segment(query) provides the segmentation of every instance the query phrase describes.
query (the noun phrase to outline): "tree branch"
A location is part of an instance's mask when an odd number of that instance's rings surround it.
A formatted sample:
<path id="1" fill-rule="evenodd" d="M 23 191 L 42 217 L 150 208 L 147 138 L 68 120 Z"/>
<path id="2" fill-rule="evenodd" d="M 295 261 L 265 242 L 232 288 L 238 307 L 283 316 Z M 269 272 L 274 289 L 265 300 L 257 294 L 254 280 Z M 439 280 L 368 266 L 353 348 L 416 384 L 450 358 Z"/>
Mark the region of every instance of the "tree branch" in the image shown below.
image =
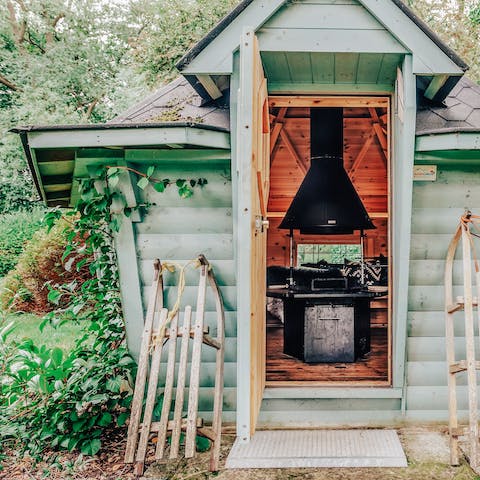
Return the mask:
<path id="1" fill-rule="evenodd" d="M 91 116 L 94 109 L 97 104 L 98 104 L 99 100 L 100 99 L 96 98 L 89 104 L 86 114 L 86 119 L 88 120 Z"/>
<path id="2" fill-rule="evenodd" d="M 41 51 L 41 53 L 45 54 L 46 52 L 44 48 L 36 42 L 33 39 L 29 31 L 28 34 L 28 42 L 33 46 L 37 48 Z"/>
<path id="3" fill-rule="evenodd" d="M 17 91 L 21 92 L 22 90 L 22 89 L 18 87 L 0 74 L 0 83 L 7 87 L 8 88 L 13 91 Z"/>
<path id="4" fill-rule="evenodd" d="M 9 13 L 10 20 L 10 24 L 12 28 L 13 33 L 15 42 L 18 47 L 20 47 L 24 40 L 26 29 L 26 22 L 24 19 L 20 24 L 17 18 L 15 8 L 12 2 L 9 0 L 7 2 L 7 9 Z M 25 11 L 25 7 L 22 2 L 15 2 L 19 4 L 21 9 Z"/>

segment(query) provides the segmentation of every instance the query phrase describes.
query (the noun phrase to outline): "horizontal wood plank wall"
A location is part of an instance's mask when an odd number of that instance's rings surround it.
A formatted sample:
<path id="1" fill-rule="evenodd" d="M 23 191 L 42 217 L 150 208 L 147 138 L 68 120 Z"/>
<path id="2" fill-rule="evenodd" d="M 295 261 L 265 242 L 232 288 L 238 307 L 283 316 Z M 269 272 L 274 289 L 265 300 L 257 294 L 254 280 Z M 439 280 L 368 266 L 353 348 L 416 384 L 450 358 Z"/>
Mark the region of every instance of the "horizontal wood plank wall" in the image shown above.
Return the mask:
<path id="1" fill-rule="evenodd" d="M 140 167 L 152 164 L 157 165 L 153 177 L 174 179 L 179 178 L 192 179 L 207 178 L 208 184 L 202 188 L 195 187 L 193 196 L 188 199 L 180 199 L 175 186 L 171 186 L 163 193 L 158 193 L 148 186 L 142 193 L 142 201 L 154 203 L 142 223 L 135 224 L 136 245 L 144 303 L 146 307 L 153 271 L 153 260 L 158 257 L 162 261 L 184 263 L 203 253 L 212 265 L 224 299 L 226 314 L 226 333 L 224 419 L 228 422 L 235 422 L 236 394 L 236 277 L 233 249 L 232 198 L 230 170 L 230 159 L 225 157 L 225 151 L 219 151 L 216 159 L 213 151 L 210 159 L 195 161 L 195 152 L 185 151 L 185 157 L 170 161 L 141 160 L 141 152 L 137 151 L 135 161 Z M 215 376 L 215 350 L 203 346 L 202 351 L 201 383 L 199 411 L 208 420 L 212 401 Z M 197 270 L 189 269 L 186 275 L 186 286 L 183 294 L 181 306 L 181 318 L 186 304 L 191 305 L 195 312 L 196 295 L 199 275 Z M 167 307 L 172 307 L 177 297 L 178 272 L 165 274 L 165 299 Z M 216 336 L 214 299 L 207 288 L 205 323 L 210 327 L 211 335 Z M 161 381 L 164 377 L 165 357 L 162 361 Z"/>
<path id="2" fill-rule="evenodd" d="M 448 420 L 447 375 L 444 330 L 444 269 L 446 252 L 461 214 L 468 208 L 476 213 L 480 211 L 480 172 L 478 162 L 470 167 L 463 165 L 455 166 L 454 160 L 449 164 L 441 166 L 439 160 L 438 167 L 437 180 L 433 182 L 414 182 L 413 191 L 413 207 L 408 312 L 407 369 L 407 392 L 406 401 L 407 417 L 413 420 Z M 456 358 L 465 358 L 465 345 L 463 319 L 459 313 L 455 325 Z M 458 379 L 458 398 L 460 414 L 466 418 L 468 410 L 465 377 L 461 375 Z M 461 263 L 458 259 L 454 267 L 454 293 L 460 295 L 462 282 Z M 431 164 L 436 163 L 433 157 Z"/>

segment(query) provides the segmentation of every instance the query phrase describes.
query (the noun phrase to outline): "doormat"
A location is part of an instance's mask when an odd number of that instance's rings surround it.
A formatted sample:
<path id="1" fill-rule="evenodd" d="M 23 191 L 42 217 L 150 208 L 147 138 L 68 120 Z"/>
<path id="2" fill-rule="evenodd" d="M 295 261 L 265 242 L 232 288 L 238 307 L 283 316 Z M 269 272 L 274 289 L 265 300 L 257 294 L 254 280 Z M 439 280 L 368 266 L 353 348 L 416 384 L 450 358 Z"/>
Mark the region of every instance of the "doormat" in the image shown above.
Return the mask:
<path id="1" fill-rule="evenodd" d="M 407 461 L 397 434 L 396 430 L 283 430 L 257 431 L 249 443 L 243 444 L 236 440 L 226 462 L 226 468 L 232 469 L 239 468 L 278 468 L 341 467 L 345 468 L 354 467 L 407 467 Z"/>

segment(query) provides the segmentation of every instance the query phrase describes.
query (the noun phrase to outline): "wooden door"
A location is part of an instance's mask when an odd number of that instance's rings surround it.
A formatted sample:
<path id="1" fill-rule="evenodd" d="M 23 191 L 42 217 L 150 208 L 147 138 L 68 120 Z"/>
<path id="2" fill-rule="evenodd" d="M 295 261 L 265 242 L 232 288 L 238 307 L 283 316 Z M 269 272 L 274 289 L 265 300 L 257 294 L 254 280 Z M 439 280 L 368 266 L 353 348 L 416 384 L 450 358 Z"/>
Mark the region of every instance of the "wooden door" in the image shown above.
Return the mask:
<path id="1" fill-rule="evenodd" d="M 250 364 L 248 385 L 249 399 L 239 398 L 240 403 L 249 401 L 248 409 L 249 422 L 248 437 L 254 433 L 265 385 L 266 339 L 266 230 L 268 225 L 266 208 L 269 194 L 269 168 L 270 164 L 268 96 L 266 82 L 260 57 L 257 39 L 252 30 L 246 30 L 242 36 L 240 44 L 240 80 L 238 114 L 238 156 L 240 211 L 239 229 L 246 228 L 239 235 L 239 239 L 244 239 L 244 243 L 241 247 L 245 253 L 243 259 L 248 265 L 240 265 L 241 270 L 249 271 L 249 275 L 242 276 L 245 284 L 239 283 L 239 288 L 248 291 L 244 298 L 249 302 L 248 319 L 239 317 L 239 322 L 248 321 L 250 325 L 244 330 L 250 334 L 239 338 L 239 342 L 250 342 L 242 347 L 249 351 L 248 363 Z M 247 314 L 247 305 L 241 310 Z M 240 383 L 245 382 L 243 378 Z"/>

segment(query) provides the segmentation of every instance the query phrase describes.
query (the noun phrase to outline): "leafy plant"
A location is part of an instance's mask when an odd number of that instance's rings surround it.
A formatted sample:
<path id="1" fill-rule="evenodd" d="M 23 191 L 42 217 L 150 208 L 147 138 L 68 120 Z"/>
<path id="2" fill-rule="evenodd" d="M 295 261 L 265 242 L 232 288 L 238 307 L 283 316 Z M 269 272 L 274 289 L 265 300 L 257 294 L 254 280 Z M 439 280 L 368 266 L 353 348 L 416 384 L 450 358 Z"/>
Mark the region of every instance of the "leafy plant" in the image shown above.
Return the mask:
<path id="1" fill-rule="evenodd" d="M 83 327 L 83 334 L 77 341 L 71 352 L 64 353 L 61 349 L 38 346 L 30 339 L 19 342 L 6 342 L 11 327 L 0 328 L 0 431 L 1 444 L 14 443 L 32 453 L 40 454 L 46 446 L 71 450 L 78 449 L 84 454 L 93 455 L 100 450 L 102 432 L 113 425 L 123 426 L 128 418 L 128 411 L 132 398 L 132 381 L 135 371 L 135 365 L 127 350 L 119 289 L 118 271 L 113 243 L 113 234 L 120 229 L 122 215 L 131 213 L 123 195 L 115 188 L 126 169 L 112 166 L 92 169 L 90 177 L 80 181 L 81 199 L 75 209 L 68 211 L 55 209 L 46 214 L 45 221 L 51 230 L 63 225 L 67 243 L 61 259 L 78 271 L 88 269 L 90 276 L 81 283 L 73 281 L 59 286 L 49 285 L 48 300 L 57 305 L 56 310 L 47 315 L 42 324 L 59 325 L 66 321 L 77 320 Z M 145 172 L 137 171 L 139 188 L 162 184 L 164 189 L 175 184 L 181 197 L 191 196 L 194 187 L 208 184 L 206 179 L 160 180 L 154 178 L 155 167 L 148 167 Z M 207 448 L 204 441 L 198 448 Z M 147 204 L 134 208 L 147 208 Z"/>
<path id="2" fill-rule="evenodd" d="M 3 289 L 0 295 L 0 304 L 5 309 L 44 314 L 54 308 L 53 304 L 49 302 L 48 297 L 49 292 L 48 285 L 53 284 L 66 283 L 70 284 L 75 283 L 80 285 L 89 274 L 86 268 L 76 269 L 75 257 L 64 258 L 63 255 L 68 242 L 68 235 L 72 232 L 71 225 L 63 220 L 48 232 L 45 227 L 34 234 L 30 242 L 25 245 L 23 253 L 18 257 L 18 262 L 15 268 L 9 272 L 4 280 Z"/>
<path id="3" fill-rule="evenodd" d="M 15 267 L 19 256 L 22 252 L 26 242 L 30 240 L 34 234 L 41 226 L 41 220 L 44 214 L 44 210 L 38 208 L 28 212 L 23 211 L 1 215 L 0 218 L 0 277 L 4 276 Z"/>

